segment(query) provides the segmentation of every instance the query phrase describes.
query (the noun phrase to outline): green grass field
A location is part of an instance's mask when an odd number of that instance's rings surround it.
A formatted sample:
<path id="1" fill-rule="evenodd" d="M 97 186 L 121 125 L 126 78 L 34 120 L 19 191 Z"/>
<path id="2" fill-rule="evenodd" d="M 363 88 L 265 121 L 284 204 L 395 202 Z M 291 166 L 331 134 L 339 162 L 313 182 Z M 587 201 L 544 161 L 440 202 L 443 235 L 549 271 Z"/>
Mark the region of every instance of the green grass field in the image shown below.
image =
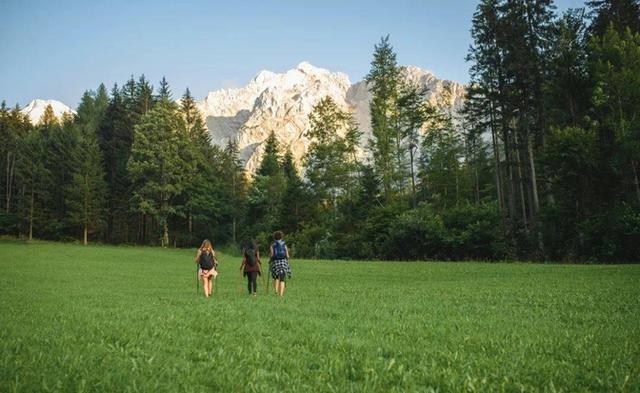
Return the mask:
<path id="1" fill-rule="evenodd" d="M 313 391 L 640 391 L 640 266 L 455 263 L 401 263 L 292 260 L 294 276 L 283 300 L 266 293 L 263 280 L 258 298 L 246 296 L 245 281 L 240 282 L 239 258 L 222 255 L 220 272 L 213 298 L 196 297 L 194 251 L 167 249 L 78 245 L 0 240 L 0 392 L 57 391 L 142 391 L 146 392 Z"/>

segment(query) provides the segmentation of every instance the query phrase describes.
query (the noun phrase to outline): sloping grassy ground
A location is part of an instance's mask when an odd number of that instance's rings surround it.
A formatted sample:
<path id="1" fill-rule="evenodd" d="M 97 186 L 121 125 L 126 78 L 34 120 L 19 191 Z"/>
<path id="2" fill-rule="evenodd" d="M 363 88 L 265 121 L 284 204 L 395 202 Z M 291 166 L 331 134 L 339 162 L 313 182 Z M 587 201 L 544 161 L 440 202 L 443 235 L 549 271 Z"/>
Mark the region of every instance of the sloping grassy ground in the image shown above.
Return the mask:
<path id="1" fill-rule="evenodd" d="M 143 391 L 147 392 L 312 391 L 640 391 L 640 266 L 437 263 L 396 263 L 293 260 L 294 275 L 284 300 L 266 294 L 263 280 L 258 298 L 249 297 L 240 279 L 238 258 L 221 256 L 221 271 L 213 298 L 196 297 L 194 251 L 148 248 L 67 245 L 53 243 L 0 241 L 0 391 Z"/>

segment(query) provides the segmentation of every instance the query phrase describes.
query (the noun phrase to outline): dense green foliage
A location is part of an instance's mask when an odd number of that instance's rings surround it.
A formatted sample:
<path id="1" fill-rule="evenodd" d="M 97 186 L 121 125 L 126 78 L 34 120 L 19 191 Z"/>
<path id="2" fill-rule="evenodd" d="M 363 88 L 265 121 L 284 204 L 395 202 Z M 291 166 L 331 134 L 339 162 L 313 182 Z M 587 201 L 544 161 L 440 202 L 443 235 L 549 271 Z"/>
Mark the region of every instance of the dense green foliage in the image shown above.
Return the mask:
<path id="1" fill-rule="evenodd" d="M 365 141 L 350 113 L 327 97 L 318 102 L 309 117 L 310 125 L 304 134 L 311 144 L 300 166 L 273 132 L 258 148 L 265 152 L 255 174 L 244 173 L 235 141 L 224 147 L 212 146 L 205 123 L 188 88 L 179 103 L 173 100 L 169 83 L 163 78 L 156 93 L 145 77 L 131 78 L 108 94 L 104 86 L 85 93 L 75 115 L 56 120 L 50 107 L 35 126 L 17 108 L 0 107 L 1 160 L 3 207 L 0 217 L 0 234 L 61 240 L 73 238 L 105 242 L 188 246 L 210 237 L 217 244 L 237 244 L 246 237 L 256 238 L 265 249 L 274 230 L 283 230 L 294 255 L 321 258 L 414 259 L 418 258 L 560 260 L 618 262 L 637 262 L 640 250 L 640 6 L 637 0 L 600 0 L 587 2 L 588 9 L 571 10 L 556 16 L 552 0 L 480 0 L 472 19 L 472 44 L 468 56 L 471 78 L 463 111 L 451 111 L 452 86 L 446 83 L 441 95 L 425 102 L 426 92 L 409 82 L 387 35 L 375 47 L 366 80 L 373 97 L 370 106 L 372 135 Z"/>
<path id="2" fill-rule="evenodd" d="M 83 246 L 33 242 L 1 241 L 0 246 L 0 316 L 0 385 L 3 391 L 149 391 L 162 392 L 199 391 L 283 391 L 481 391 L 636 391 L 640 389 L 640 307 L 638 303 L 640 272 L 637 266 L 452 263 L 347 263 L 335 261 L 293 260 L 294 278 L 290 281 L 284 300 L 265 294 L 262 279 L 256 299 L 246 295 L 246 284 L 237 271 L 240 259 L 220 254 L 221 271 L 211 300 L 195 294 L 194 250 L 99 246 Z"/>

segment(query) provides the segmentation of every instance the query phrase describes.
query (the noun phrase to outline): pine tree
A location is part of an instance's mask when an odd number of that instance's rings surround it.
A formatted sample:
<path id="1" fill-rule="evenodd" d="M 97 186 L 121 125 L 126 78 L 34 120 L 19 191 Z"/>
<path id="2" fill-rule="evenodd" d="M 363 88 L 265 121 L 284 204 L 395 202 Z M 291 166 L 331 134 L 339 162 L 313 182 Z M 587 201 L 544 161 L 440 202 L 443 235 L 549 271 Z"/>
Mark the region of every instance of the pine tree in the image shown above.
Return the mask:
<path id="1" fill-rule="evenodd" d="M 279 145 L 274 133 L 272 131 L 264 143 L 264 150 L 261 162 L 253 178 L 248 195 L 248 226 L 257 233 L 261 232 L 266 233 L 281 227 L 280 218 L 280 209 L 282 205 L 282 200 L 286 186 L 286 180 L 281 166 L 280 149 Z"/>
<path id="2" fill-rule="evenodd" d="M 127 162 L 129 158 L 133 139 L 133 126 L 120 91 L 117 85 L 113 86 L 109 103 L 98 130 L 98 142 L 102 152 L 107 184 L 107 194 L 106 198 L 107 210 L 107 222 L 105 236 L 107 241 L 128 241 L 129 208 L 130 192 L 130 179 L 127 172 Z"/>
<path id="3" fill-rule="evenodd" d="M 381 179 L 386 199 L 390 198 L 393 186 L 401 181 L 403 165 L 403 151 L 401 147 L 401 134 L 397 122 L 397 99 L 399 83 L 401 77 L 399 68 L 396 61 L 396 55 L 389 41 L 389 36 L 385 36 L 375 47 L 371 69 L 365 79 L 373 96 L 370 106 L 373 138 L 369 141 L 374 161 L 374 166 Z"/>
<path id="4" fill-rule="evenodd" d="M 133 210 L 151 215 L 158 222 L 162 229 L 161 243 L 164 248 L 169 245 L 169 220 L 174 216 L 184 215 L 184 206 L 179 206 L 175 202 L 188 186 L 187 177 L 188 173 L 195 171 L 195 164 L 185 159 L 183 154 L 189 147 L 188 135 L 186 135 L 184 122 L 180 113 L 169 102 L 161 101 L 155 107 L 142 117 L 141 122 L 135 128 L 135 136 L 128 165 L 128 169 L 133 183 Z"/>
<path id="5" fill-rule="evenodd" d="M 70 185 L 66 190 L 67 203 L 69 207 L 69 217 L 71 222 L 83 226 L 83 244 L 88 244 L 88 235 L 99 229 L 102 223 L 104 215 L 104 205 L 106 190 L 106 184 L 104 180 L 104 171 L 96 135 L 91 133 L 87 133 L 80 136 L 79 147 L 72 158 L 75 168 Z"/>
<path id="6" fill-rule="evenodd" d="M 305 213 L 310 210 L 308 203 L 309 197 L 304 184 L 298 173 L 291 150 L 287 150 L 283 159 L 283 170 L 286 181 L 286 189 L 283 196 L 280 221 L 282 224 L 282 229 L 287 233 L 294 233 L 298 231 L 307 218 Z"/>
<path id="7" fill-rule="evenodd" d="M 281 170 L 279 145 L 274 132 L 272 130 L 264 143 L 264 150 L 261 162 L 256 173 L 262 176 L 274 176 L 282 172 Z"/>
<path id="8" fill-rule="evenodd" d="M 223 196 L 222 201 L 227 204 L 224 210 L 230 212 L 231 238 L 232 242 L 236 244 L 238 240 L 238 226 L 246 212 L 247 182 L 245 171 L 239 158 L 239 151 L 236 143 L 230 140 L 225 147 L 222 163 L 221 174 L 222 183 L 221 188 Z"/>
<path id="9" fill-rule="evenodd" d="M 94 97 L 95 117 L 99 124 L 102 120 L 109 104 L 109 95 L 105 86 L 102 82 L 98 88 L 96 92 Z"/>
<path id="10" fill-rule="evenodd" d="M 73 166 L 72 175 L 70 183 L 65 189 L 66 193 L 66 203 L 69 207 L 68 215 L 71 223 L 83 227 L 83 244 L 87 244 L 89 234 L 97 231 L 103 222 L 106 190 L 105 174 L 102 159 L 102 154 L 98 143 L 97 132 L 108 104 L 108 98 L 103 85 L 101 83 L 97 93 L 90 91 L 85 92 L 78 107 L 74 127 L 77 134 L 77 144 L 74 150 L 70 152 L 69 160 Z"/>
<path id="11" fill-rule="evenodd" d="M 153 94 L 153 87 L 149 83 L 143 73 L 138 80 L 135 87 L 135 111 L 139 116 L 143 116 L 151 109 L 155 102 Z"/>
<path id="12" fill-rule="evenodd" d="M 37 124 L 37 125 L 45 130 L 45 133 L 49 133 L 53 128 L 60 126 L 60 123 L 55 114 L 51 105 L 49 103 L 45 108 L 45 110 L 42 115 Z"/>
<path id="13" fill-rule="evenodd" d="M 160 81 L 158 93 L 157 98 L 158 101 L 163 101 L 167 102 L 171 101 L 172 97 L 172 95 L 169 84 L 165 77 L 163 76 L 162 80 Z"/>
<path id="14" fill-rule="evenodd" d="M 38 199 L 43 207 L 41 216 L 41 220 L 44 225 L 40 225 L 41 235 L 49 238 L 58 239 L 67 235 L 70 229 L 67 214 L 67 206 L 65 200 L 65 190 L 71 180 L 73 165 L 69 158 L 77 144 L 77 136 L 73 131 L 73 115 L 64 115 L 61 120 L 56 117 L 51 105 L 47 105 L 37 127 L 39 136 L 38 144 L 45 153 L 42 158 L 42 164 L 47 170 L 47 178 L 41 181 L 56 186 L 48 188 L 45 192 L 39 192 Z"/>
<path id="15" fill-rule="evenodd" d="M 471 83 L 468 88 L 463 112 L 466 125 L 474 134 L 479 135 L 490 132 L 491 136 L 495 181 L 496 197 L 504 218 L 509 220 L 509 228 L 513 231 L 514 226 L 515 210 L 515 189 L 512 181 L 504 180 L 503 175 L 507 174 L 511 180 L 513 171 L 511 163 L 510 135 L 506 105 L 507 97 L 506 79 L 504 67 L 504 55 L 501 45 L 501 31 L 504 27 L 500 17 L 498 8 L 499 0 L 481 0 L 473 17 L 471 33 L 474 42 L 469 51 L 467 61 L 473 62 L 470 68 Z M 502 156 L 503 145 L 505 154 Z M 505 166 L 507 171 L 502 171 Z M 502 209 L 508 208 L 506 212 Z"/>
<path id="16" fill-rule="evenodd" d="M 188 139 L 188 148 L 182 152 L 184 159 L 194 164 L 197 170 L 186 174 L 187 190 L 183 195 L 187 218 L 187 226 L 190 242 L 193 238 L 194 220 L 196 225 L 200 222 L 208 222 L 214 217 L 220 218 L 220 204 L 221 184 L 224 180 L 220 179 L 222 170 L 219 166 L 219 161 L 224 159 L 222 151 L 216 147 L 212 146 L 209 133 L 202 120 L 202 116 L 196 106 L 188 88 L 180 101 L 180 112 L 183 118 L 185 127 L 184 132 Z"/>
<path id="17" fill-rule="evenodd" d="M 45 212 L 47 193 L 50 188 L 50 172 L 46 165 L 45 158 L 47 153 L 45 149 L 43 134 L 40 129 L 28 133 L 21 139 L 19 145 L 18 160 L 16 166 L 17 176 L 20 180 L 21 198 L 20 215 L 23 221 L 27 226 L 26 230 L 29 241 L 34 238 L 34 228 L 38 225 L 41 229 L 45 224 Z"/>
<path id="18" fill-rule="evenodd" d="M 138 110 L 137 89 L 136 82 L 132 74 L 129 79 L 125 83 L 120 91 L 123 104 L 128 115 L 130 119 L 131 124 L 135 124 L 139 120 L 140 114 L 136 111 Z"/>
<path id="19" fill-rule="evenodd" d="M 196 120 L 200 115 L 197 110 L 196 103 L 188 87 L 180 100 L 180 102 L 182 111 L 185 118 L 185 121 L 188 129 L 192 128 Z"/>

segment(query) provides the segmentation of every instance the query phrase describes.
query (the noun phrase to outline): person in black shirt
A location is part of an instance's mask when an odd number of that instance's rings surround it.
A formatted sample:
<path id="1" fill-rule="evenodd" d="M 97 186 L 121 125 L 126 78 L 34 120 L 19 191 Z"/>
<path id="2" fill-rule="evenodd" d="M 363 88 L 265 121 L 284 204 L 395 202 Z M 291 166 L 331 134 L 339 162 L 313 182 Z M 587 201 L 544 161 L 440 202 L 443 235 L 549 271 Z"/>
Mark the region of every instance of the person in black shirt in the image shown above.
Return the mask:
<path id="1" fill-rule="evenodd" d="M 202 243 L 201 247 L 198 249 L 195 261 L 199 266 L 199 270 L 198 272 L 199 276 L 202 280 L 205 297 L 211 296 L 213 289 L 213 281 L 217 276 L 217 262 L 211 242 L 206 238 Z"/>

